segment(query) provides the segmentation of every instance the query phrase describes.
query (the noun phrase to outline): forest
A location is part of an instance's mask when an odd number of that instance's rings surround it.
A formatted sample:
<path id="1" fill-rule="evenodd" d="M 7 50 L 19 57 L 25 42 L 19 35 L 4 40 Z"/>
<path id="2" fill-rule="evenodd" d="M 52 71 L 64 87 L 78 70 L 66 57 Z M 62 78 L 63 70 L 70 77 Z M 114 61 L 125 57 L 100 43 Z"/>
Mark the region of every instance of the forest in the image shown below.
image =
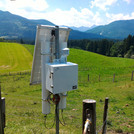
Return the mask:
<path id="1" fill-rule="evenodd" d="M 121 41 L 105 39 L 99 40 L 86 40 L 88 39 L 80 40 L 69 40 L 68 43 L 68 47 L 71 48 L 76 48 L 81 49 L 92 52 L 108 56 L 115 57 L 116 57 L 133 58 L 134 60 L 134 36 L 130 35 L 128 35 L 128 37 Z"/>
<path id="2" fill-rule="evenodd" d="M 114 57 L 119 57 L 130 58 L 134 59 L 134 36 L 130 35 L 128 35 L 128 37 L 123 40 L 119 41 L 121 40 L 102 39 L 103 40 L 91 40 L 87 39 L 77 40 L 68 40 L 68 47 L 71 48 L 75 48 L 84 50 L 96 53 L 103 55 Z M 3 38 L 0 38 L 0 42 L 18 42 L 22 44 L 30 44 L 34 45 L 34 41 L 30 41 L 20 38 L 22 39 L 14 40 L 7 40 Z"/>

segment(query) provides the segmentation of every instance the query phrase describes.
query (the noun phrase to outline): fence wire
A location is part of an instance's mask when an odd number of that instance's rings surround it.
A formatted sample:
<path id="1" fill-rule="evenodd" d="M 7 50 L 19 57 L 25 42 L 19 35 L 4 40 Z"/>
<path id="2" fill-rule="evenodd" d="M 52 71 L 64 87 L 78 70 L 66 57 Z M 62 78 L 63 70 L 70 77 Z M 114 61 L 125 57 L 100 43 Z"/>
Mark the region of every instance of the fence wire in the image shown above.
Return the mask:
<path id="1" fill-rule="evenodd" d="M 134 78 L 132 78 L 133 76 L 132 72 L 134 71 L 131 71 L 127 74 L 115 74 L 117 73 L 107 75 L 93 74 L 90 75 L 90 72 L 88 72 L 84 74 L 79 74 L 78 81 L 79 79 L 79 84 L 86 84 L 91 83 L 106 82 L 115 82 L 126 81 L 130 81 L 134 80 Z"/>

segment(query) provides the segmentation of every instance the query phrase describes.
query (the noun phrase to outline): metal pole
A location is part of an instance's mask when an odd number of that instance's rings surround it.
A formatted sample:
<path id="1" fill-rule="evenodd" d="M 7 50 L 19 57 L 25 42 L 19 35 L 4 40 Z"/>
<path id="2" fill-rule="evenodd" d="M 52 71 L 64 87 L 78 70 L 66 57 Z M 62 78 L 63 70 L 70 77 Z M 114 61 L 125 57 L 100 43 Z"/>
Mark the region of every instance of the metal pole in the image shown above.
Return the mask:
<path id="1" fill-rule="evenodd" d="M 59 134 L 59 104 L 60 103 L 56 104 L 55 114 L 56 118 L 56 134 Z"/>
<path id="2" fill-rule="evenodd" d="M 42 40 L 41 43 L 41 50 L 42 48 L 41 55 L 41 67 L 42 65 L 41 70 L 42 85 L 42 113 L 45 114 L 49 114 L 50 112 L 50 104 L 47 100 L 48 95 L 49 97 L 49 92 L 50 91 L 46 90 L 46 63 L 48 62 L 49 58 L 49 56 L 46 56 L 45 53 L 49 53 L 50 50 L 48 45 Z"/>
<path id="3" fill-rule="evenodd" d="M 59 59 L 60 58 L 60 54 L 59 41 L 59 26 L 56 26 L 55 33 L 55 47 L 56 55 L 56 59 Z M 57 102 L 55 111 L 56 121 L 56 134 L 59 134 L 59 103 L 58 104 Z"/>
<path id="4" fill-rule="evenodd" d="M 59 59 L 60 57 L 59 43 L 59 26 L 56 26 L 55 33 L 55 43 L 56 47 L 55 45 L 56 55 L 56 59 Z"/>

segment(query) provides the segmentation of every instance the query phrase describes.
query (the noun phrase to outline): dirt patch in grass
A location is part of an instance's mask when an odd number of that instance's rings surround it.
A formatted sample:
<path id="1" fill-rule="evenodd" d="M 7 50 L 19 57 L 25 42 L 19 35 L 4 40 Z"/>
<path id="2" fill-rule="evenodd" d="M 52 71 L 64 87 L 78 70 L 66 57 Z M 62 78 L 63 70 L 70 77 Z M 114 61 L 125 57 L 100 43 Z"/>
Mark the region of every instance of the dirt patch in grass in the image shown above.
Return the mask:
<path id="1" fill-rule="evenodd" d="M 0 69 L 7 69 L 11 67 L 8 65 L 2 65 L 1 67 L 0 65 Z"/>

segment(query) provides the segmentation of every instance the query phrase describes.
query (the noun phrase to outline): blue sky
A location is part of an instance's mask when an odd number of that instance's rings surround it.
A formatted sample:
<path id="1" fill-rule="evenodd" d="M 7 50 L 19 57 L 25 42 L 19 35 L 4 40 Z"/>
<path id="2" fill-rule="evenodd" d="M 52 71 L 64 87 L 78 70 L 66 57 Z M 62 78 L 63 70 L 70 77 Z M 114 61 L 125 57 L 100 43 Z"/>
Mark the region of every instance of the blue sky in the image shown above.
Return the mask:
<path id="1" fill-rule="evenodd" d="M 57 25 L 75 26 L 77 27 L 84 26 L 89 27 L 93 25 L 104 25 L 117 20 L 123 20 L 134 19 L 134 0 L 0 0 L 0 10 L 7 11 L 11 12 L 11 13 L 19 15 L 25 17 L 29 19 L 45 19 L 50 21 Z"/>

